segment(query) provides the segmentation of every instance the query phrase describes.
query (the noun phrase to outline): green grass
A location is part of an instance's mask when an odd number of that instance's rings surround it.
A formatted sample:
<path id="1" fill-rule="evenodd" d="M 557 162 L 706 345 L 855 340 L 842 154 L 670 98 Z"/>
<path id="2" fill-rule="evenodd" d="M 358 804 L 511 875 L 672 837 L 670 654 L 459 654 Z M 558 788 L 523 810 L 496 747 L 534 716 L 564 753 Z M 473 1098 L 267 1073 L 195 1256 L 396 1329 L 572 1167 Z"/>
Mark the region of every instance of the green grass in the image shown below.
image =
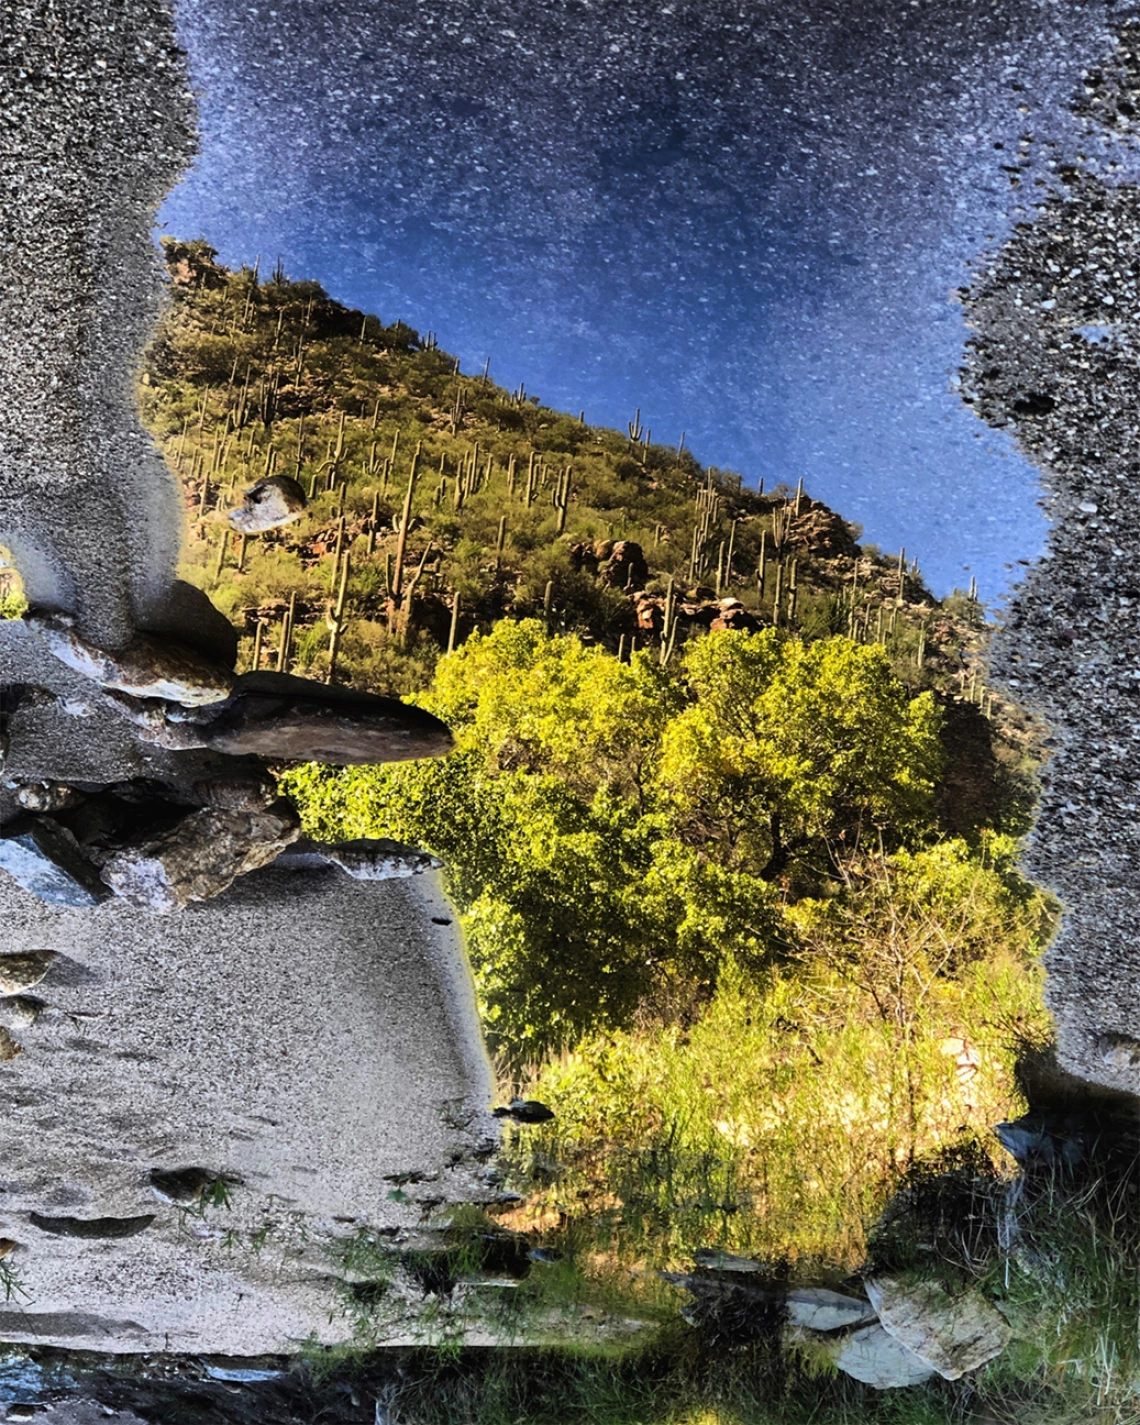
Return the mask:
<path id="1" fill-rule="evenodd" d="M 18 1270 L 12 1267 L 7 1261 L 0 1259 L 0 1292 L 5 1303 L 25 1303 L 31 1301 L 31 1295 L 24 1285 L 21 1275 Z"/>

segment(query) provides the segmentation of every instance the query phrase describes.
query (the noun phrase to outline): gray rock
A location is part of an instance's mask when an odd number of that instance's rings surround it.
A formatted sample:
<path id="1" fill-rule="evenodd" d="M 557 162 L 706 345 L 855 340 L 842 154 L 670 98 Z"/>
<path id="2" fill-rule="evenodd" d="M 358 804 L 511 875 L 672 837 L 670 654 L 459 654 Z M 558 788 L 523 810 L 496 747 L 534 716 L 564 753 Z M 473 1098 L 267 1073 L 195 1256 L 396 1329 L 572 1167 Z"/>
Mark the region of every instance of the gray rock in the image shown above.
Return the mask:
<path id="1" fill-rule="evenodd" d="M 229 812 L 208 808 L 188 814 L 171 829 L 114 851 L 102 866 L 102 879 L 116 894 L 135 905 L 163 915 L 182 909 L 190 902 L 208 900 L 224 891 L 236 878 L 274 861 L 299 834 L 299 819 L 290 804 L 282 800 L 259 812 Z"/>
<path id="2" fill-rule="evenodd" d="M 1006 1149 L 1022 1168 L 1035 1169 L 1062 1167 L 1069 1169 L 1075 1168 L 1083 1159 L 1085 1148 L 1085 1136 L 1079 1124 L 1074 1124 L 1069 1117 L 1054 1123 L 1036 1113 L 1030 1113 L 1015 1121 L 996 1124 L 992 1130 Z"/>
<path id="3" fill-rule="evenodd" d="M 879 1389 L 901 1388 L 925 1382 L 935 1374 L 934 1369 L 886 1331 L 881 1324 L 873 1323 L 858 1329 L 846 1336 L 834 1338 L 823 1337 L 826 1353 L 838 1368 L 855 1379 Z"/>
<path id="4" fill-rule="evenodd" d="M 274 863 L 280 868 L 293 870 L 318 869 L 330 865 L 336 866 L 355 879 L 369 881 L 401 879 L 442 867 L 442 862 L 429 854 L 398 842 L 386 839 L 362 839 L 332 844 L 320 843 L 303 838 L 293 843 Z"/>
<path id="5" fill-rule="evenodd" d="M 270 761 L 312 761 L 332 765 L 366 765 L 442 755 L 452 750 L 455 743 L 447 726 L 428 712 L 400 701 L 283 674 L 260 672 L 239 676 L 229 699 L 190 717 L 178 717 L 176 709 L 150 710 L 118 698 L 119 707 L 136 723 L 143 738 L 174 751 L 207 748 L 232 756 L 255 755 Z"/>
<path id="6" fill-rule="evenodd" d="M 16 802 L 26 811 L 38 813 L 53 813 L 76 807 L 84 798 L 84 793 L 72 787 L 56 782 L 42 781 L 19 787 L 16 793 Z"/>
<path id="7" fill-rule="evenodd" d="M 69 668 L 97 682 L 102 688 L 145 699 L 161 699 L 186 706 L 201 706 L 226 699 L 234 684 L 234 674 L 188 646 L 138 631 L 125 649 L 103 650 L 81 638 L 71 617 L 59 613 L 31 612 L 24 619 L 52 654 Z"/>
<path id="8" fill-rule="evenodd" d="M 273 476 L 260 481 L 245 491 L 241 505 L 228 512 L 227 519 L 234 530 L 246 535 L 255 534 L 283 526 L 301 517 L 308 505 L 304 490 L 296 480 L 287 476 Z"/>
<path id="9" fill-rule="evenodd" d="M 0 955 L 0 994 L 7 996 L 19 996 L 41 982 L 57 957 L 54 951 L 38 950 Z"/>
<path id="10" fill-rule="evenodd" d="M 867 1300 L 852 1297 L 822 1287 L 801 1287 L 789 1289 L 786 1300 L 788 1321 L 791 1325 L 814 1331 L 828 1332 L 861 1325 L 875 1320 L 876 1310 Z"/>
<path id="11" fill-rule="evenodd" d="M 26 816 L 9 823 L 0 830 L 0 870 L 6 871 L 17 883 L 43 901 L 61 906 L 78 907 L 93 906 L 106 898 L 107 891 L 100 883 L 96 870 L 85 856 L 74 836 L 52 819 L 45 816 Z"/>
<path id="12" fill-rule="evenodd" d="M 1007 1322 L 977 1290 L 969 1286 L 953 1294 L 939 1281 L 905 1283 L 886 1276 L 867 1280 L 866 1289 L 884 1330 L 946 1380 L 955 1380 L 998 1356 L 1008 1343 L 1012 1332 Z"/>
<path id="13" fill-rule="evenodd" d="M 267 774 L 263 777 L 250 776 L 227 778 L 221 777 L 195 782 L 192 790 L 204 806 L 227 811 L 257 811 L 271 804 L 278 796 L 276 784 L 273 778 Z"/>

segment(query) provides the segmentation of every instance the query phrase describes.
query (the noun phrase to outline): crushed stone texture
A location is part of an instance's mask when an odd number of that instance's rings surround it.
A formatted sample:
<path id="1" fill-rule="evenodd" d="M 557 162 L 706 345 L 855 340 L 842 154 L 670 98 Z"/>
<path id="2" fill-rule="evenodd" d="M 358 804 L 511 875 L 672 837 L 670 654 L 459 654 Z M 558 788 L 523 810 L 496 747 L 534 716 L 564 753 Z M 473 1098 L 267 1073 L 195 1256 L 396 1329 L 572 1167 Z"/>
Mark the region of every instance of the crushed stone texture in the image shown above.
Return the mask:
<path id="1" fill-rule="evenodd" d="M 979 270 L 963 296 L 972 333 L 961 378 L 964 397 L 987 424 L 1009 432 L 1043 474 L 1047 510 L 1053 521 L 1046 554 L 1022 583 L 992 651 L 992 669 L 1017 699 L 1036 709 L 1052 727 L 1054 750 L 1042 777 L 1042 798 L 1026 861 L 1029 873 L 1056 891 L 1065 906 L 1060 934 L 1047 954 L 1047 1001 L 1056 1019 L 1062 1064 L 1085 1079 L 1132 1092 L 1140 1091 L 1140 1062 L 1104 1053 L 1104 1043 L 1140 1039 L 1140 782 L 1140 544 L 1140 187 L 1104 177 L 1077 159 L 1058 165 L 1058 189 Z M 1124 28 L 1113 61 L 1087 77 L 1076 106 L 1092 128 L 1109 128 L 1130 143 L 1140 109 L 1140 25 Z"/>
<path id="2" fill-rule="evenodd" d="M 36 991 L 37 1013 L 12 1019 L 0 1065 L 0 1236 L 16 1244 L 4 1261 L 20 1288 L 0 1301 L 0 1339 L 113 1353 L 204 1352 L 241 1356 L 293 1351 L 303 1339 L 346 1340 L 337 1243 L 364 1226 L 409 1230 L 433 1207 L 487 1194 L 485 1159 L 497 1142 L 491 1079 L 454 914 L 433 874 L 402 882 L 361 883 L 332 868 L 304 873 L 261 868 L 215 899 L 162 922 L 118 900 L 83 909 L 49 905 L 0 873 L 0 923 L 8 954 L 56 954 Z M 194 153 L 194 104 L 167 0 L 9 0 L 0 7 L 0 321 L 0 541 L 13 556 L 31 604 L 72 617 L 79 635 L 100 649 L 129 649 L 139 629 L 184 643 L 231 667 L 235 634 L 204 596 L 173 578 L 183 529 L 180 490 L 138 420 L 133 401 L 134 368 L 161 306 L 160 260 L 150 238 L 156 209 Z M 139 777 L 181 789 L 258 768 L 208 751 L 173 753 L 140 744 L 138 731 L 89 679 L 62 664 L 22 621 L 0 620 L 0 678 L 7 712 L 20 685 L 33 690 L 6 719 L 0 826 L 20 813 L 12 782 L 102 786 Z M 191 1168 L 233 1184 L 228 1199 L 192 1213 L 155 1197 L 150 1174 Z M 391 1179 L 412 1184 L 393 1198 Z"/>
<path id="3" fill-rule="evenodd" d="M 155 211 L 194 153 L 194 108 L 183 55 L 176 47 L 170 7 L 159 0 L 118 0 L 92 7 L 73 0 L 14 0 L 0 16 L 0 49 L 20 60 L 0 66 L 0 326 L 20 338 L 0 343 L 0 544 L 11 548 L 31 600 L 78 616 L 81 632 L 105 648 L 124 644 L 137 626 L 162 621 L 182 534 L 177 486 L 138 420 L 132 397 L 133 370 L 160 307 L 159 260 L 149 237 Z"/>
<path id="4" fill-rule="evenodd" d="M 464 955 L 452 919 L 436 874 L 369 885 L 334 870 L 308 873 L 268 869 L 252 872 L 215 900 L 159 921 L 114 900 L 89 912 L 52 909 L 6 879 L 0 881 L 0 916 L 14 952 L 54 951 L 56 957 L 35 989 L 48 1008 L 18 1034 L 23 1053 L 0 1067 L 3 1166 L 0 1170 L 0 1235 L 19 1244 L 6 1260 L 29 1296 L 0 1305 L 0 1339 L 116 1352 L 199 1351 L 248 1355 L 292 1350 L 311 1333 L 328 1342 L 347 1338 L 335 1245 L 364 1225 L 410 1230 L 426 1204 L 488 1197 L 483 1158 L 496 1141 L 490 1071 L 481 1045 Z M 192 1167 L 234 1183 L 228 1201 L 194 1216 L 156 1197 L 150 1174 Z M 43 1225 L 69 1219 L 111 1219 L 96 1237 L 57 1234 Z M 130 1236 L 115 1235 L 114 1223 L 153 1214 L 154 1223 Z M 416 1182 L 391 1198 L 393 1178 Z"/>

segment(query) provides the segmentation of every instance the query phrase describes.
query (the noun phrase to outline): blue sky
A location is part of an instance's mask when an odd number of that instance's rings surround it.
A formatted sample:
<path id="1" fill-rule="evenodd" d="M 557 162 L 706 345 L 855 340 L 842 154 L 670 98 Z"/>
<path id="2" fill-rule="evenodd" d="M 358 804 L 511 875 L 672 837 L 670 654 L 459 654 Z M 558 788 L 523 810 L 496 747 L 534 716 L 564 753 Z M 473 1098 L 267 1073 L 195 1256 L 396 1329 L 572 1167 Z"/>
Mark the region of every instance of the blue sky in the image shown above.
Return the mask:
<path id="1" fill-rule="evenodd" d="M 1050 144 L 1075 144 L 1064 103 L 1102 47 L 1110 0 L 1098 5 L 931 0 L 852 6 L 839 0 L 784 0 L 778 3 L 562 0 L 519 6 L 480 0 L 340 0 L 255 6 L 223 0 L 184 0 L 178 11 L 202 114 L 202 156 L 159 214 L 168 232 L 210 238 L 227 264 L 281 259 L 290 276 L 316 278 L 338 300 L 429 330 L 472 371 L 490 357 L 493 377 L 600 423 L 623 427 L 638 406 L 657 440 L 685 439 L 700 458 L 773 483 L 796 481 L 865 527 L 865 539 L 915 555 L 937 594 L 976 577 L 991 600 L 1045 538 L 1035 474 L 1003 437 L 981 427 L 953 390 L 965 329 L 955 290 L 1049 178 Z"/>

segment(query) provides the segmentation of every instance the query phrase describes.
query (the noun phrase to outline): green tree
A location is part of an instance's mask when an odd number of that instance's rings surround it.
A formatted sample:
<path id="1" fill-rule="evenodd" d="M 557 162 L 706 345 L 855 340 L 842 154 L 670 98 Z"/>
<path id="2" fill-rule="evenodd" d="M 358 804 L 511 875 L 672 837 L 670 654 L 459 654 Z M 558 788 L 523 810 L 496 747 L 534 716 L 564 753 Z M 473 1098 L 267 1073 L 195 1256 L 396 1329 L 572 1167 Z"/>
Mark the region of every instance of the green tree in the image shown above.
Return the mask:
<path id="1" fill-rule="evenodd" d="M 434 689 L 418 699 L 454 727 L 458 748 L 447 760 L 343 770 L 301 769 L 287 779 L 315 835 L 387 835 L 423 846 L 442 857 L 463 922 L 486 1025 L 494 1046 L 518 1064 L 602 1028 L 630 1025 L 640 1007 L 689 1021 L 713 993 L 726 963 L 757 969 L 784 954 L 793 935 L 773 880 L 774 853 L 857 834 L 867 821 L 899 842 L 926 830 L 937 745 L 935 710 L 928 699 L 909 700 L 879 653 L 838 639 L 808 649 L 776 635 L 716 634 L 691 646 L 680 681 L 644 653 L 625 663 L 573 636 L 550 637 L 538 621 L 502 622 L 439 663 Z M 773 817 L 786 838 L 773 842 Z"/>
<path id="2" fill-rule="evenodd" d="M 664 734 L 657 786 L 689 843 L 715 847 L 725 863 L 771 880 L 786 871 L 793 856 L 823 858 L 833 872 L 871 831 L 893 846 L 911 844 L 933 830 L 933 790 L 942 763 L 939 711 L 930 693 L 912 699 L 892 671 L 883 649 L 836 637 L 806 645 L 768 628 L 757 633 L 717 632 L 689 645 L 683 664 L 690 704 L 669 722 Z"/>

